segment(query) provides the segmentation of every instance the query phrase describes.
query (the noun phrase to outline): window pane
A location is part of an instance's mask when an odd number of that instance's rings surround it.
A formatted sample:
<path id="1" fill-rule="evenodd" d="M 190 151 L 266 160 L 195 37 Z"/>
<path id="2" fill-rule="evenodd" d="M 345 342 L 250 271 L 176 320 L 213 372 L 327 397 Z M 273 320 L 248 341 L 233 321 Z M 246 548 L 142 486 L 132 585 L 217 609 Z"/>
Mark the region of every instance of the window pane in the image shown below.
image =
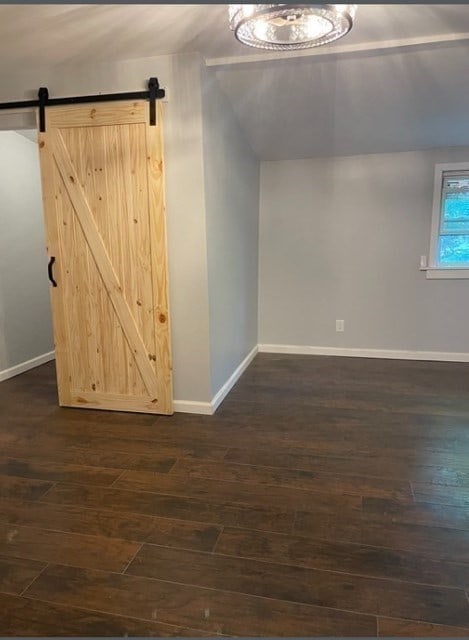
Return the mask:
<path id="1" fill-rule="evenodd" d="M 452 265 L 469 266 L 469 235 L 440 235 L 439 250 L 439 263 L 442 265 Z"/>
<path id="2" fill-rule="evenodd" d="M 469 176 L 445 176 L 443 186 L 442 231 L 452 231 L 457 230 L 469 232 Z"/>

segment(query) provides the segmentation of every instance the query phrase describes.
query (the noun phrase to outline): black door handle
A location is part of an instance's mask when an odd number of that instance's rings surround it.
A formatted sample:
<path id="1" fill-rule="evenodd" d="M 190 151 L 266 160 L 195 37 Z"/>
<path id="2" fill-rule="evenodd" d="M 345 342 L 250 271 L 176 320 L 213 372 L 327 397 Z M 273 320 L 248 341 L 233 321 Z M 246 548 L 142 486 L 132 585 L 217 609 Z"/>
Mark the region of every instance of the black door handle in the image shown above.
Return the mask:
<path id="1" fill-rule="evenodd" d="M 48 265 L 48 274 L 49 280 L 51 283 L 53 287 L 57 287 L 57 283 L 54 278 L 53 275 L 53 266 L 55 262 L 55 257 L 51 255 Z"/>

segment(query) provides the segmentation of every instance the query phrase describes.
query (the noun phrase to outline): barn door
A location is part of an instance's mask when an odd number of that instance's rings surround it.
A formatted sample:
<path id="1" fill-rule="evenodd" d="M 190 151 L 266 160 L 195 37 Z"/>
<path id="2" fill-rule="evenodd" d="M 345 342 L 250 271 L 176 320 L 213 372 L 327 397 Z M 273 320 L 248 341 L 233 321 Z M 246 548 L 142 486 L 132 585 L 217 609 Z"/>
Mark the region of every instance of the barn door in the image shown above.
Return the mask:
<path id="1" fill-rule="evenodd" d="M 168 308 L 165 212 L 164 207 L 161 108 L 156 126 L 149 126 L 148 101 L 138 101 L 49 107 L 46 112 L 46 133 L 39 133 L 39 143 L 50 272 L 57 285 L 51 288 L 59 398 L 61 406 L 172 414 L 172 384 Z"/>

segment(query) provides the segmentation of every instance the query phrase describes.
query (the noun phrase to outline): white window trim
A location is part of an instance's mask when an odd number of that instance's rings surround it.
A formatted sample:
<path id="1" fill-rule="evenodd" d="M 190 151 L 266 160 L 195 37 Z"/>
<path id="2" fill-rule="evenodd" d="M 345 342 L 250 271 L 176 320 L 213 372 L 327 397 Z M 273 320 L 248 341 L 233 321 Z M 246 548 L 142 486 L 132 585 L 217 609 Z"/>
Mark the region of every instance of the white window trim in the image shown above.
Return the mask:
<path id="1" fill-rule="evenodd" d="M 441 203 L 443 180 L 443 173 L 450 171 L 464 171 L 469 172 L 469 161 L 462 163 L 448 163 L 435 165 L 434 189 L 431 232 L 430 255 L 429 266 L 425 269 L 427 279 L 469 279 L 469 268 L 463 268 L 455 266 L 442 267 L 437 265 L 437 254 L 440 229 Z"/>
<path id="2" fill-rule="evenodd" d="M 452 267 L 429 267 L 425 269 L 426 273 L 426 279 L 469 279 L 469 269 L 464 269 Z"/>

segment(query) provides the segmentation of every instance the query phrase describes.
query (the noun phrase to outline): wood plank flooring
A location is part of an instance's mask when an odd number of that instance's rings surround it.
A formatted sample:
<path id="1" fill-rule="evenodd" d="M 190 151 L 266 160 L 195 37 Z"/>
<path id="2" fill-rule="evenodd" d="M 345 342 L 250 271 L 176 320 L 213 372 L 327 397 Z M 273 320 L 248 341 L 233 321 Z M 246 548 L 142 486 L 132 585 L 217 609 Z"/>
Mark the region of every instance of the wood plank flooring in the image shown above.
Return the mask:
<path id="1" fill-rule="evenodd" d="M 53 362 L 0 384 L 0 636 L 376 636 L 469 637 L 469 364 L 416 362 L 260 354 L 213 417 L 179 414 L 166 417 L 57 408 Z"/>

